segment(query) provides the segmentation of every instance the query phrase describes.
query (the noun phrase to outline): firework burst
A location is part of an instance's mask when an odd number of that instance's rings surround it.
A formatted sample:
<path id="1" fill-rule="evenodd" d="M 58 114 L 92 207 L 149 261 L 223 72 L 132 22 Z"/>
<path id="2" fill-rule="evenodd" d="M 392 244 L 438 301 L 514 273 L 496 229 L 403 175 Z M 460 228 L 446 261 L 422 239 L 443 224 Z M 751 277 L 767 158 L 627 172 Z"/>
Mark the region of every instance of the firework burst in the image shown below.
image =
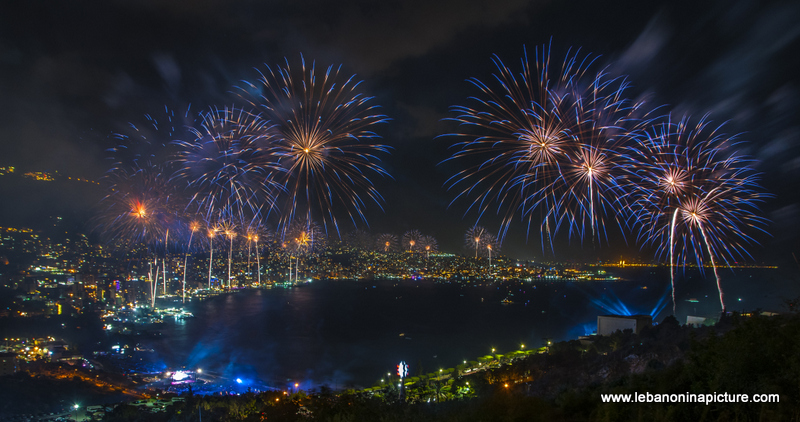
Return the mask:
<path id="1" fill-rule="evenodd" d="M 376 125 L 388 121 L 387 117 L 377 112 L 378 107 L 369 104 L 372 98 L 363 95 L 359 90 L 360 82 L 354 76 L 339 78 L 340 68 L 329 67 L 325 70 L 318 70 L 314 62 L 309 69 L 301 55 L 301 64 L 299 68 L 289 66 L 288 59 L 283 66 L 267 67 L 255 83 L 243 82 L 243 88 L 239 88 L 240 95 L 261 111 L 273 122 L 276 139 L 274 144 L 285 172 L 279 179 L 286 193 L 286 199 L 281 201 L 281 225 L 285 231 L 295 219 L 320 219 L 326 231 L 331 226 L 339 233 L 339 226 L 335 210 L 345 212 L 354 225 L 359 220 L 366 222 L 364 196 L 380 206 L 383 199 L 370 179 L 370 175 L 389 176 L 381 165 L 379 156 L 388 152 L 389 147 L 370 142 L 379 137 L 372 131 Z"/>
<path id="2" fill-rule="evenodd" d="M 115 168 L 104 177 L 104 181 L 107 185 L 108 194 L 101 200 L 99 213 L 94 219 L 96 230 L 110 241 L 119 240 L 129 243 L 142 243 L 153 246 L 165 240 L 170 229 L 176 226 L 182 203 L 178 194 L 172 185 L 167 181 L 168 177 L 159 166 L 148 166 L 146 167 L 129 169 Z"/>
<path id="3" fill-rule="evenodd" d="M 434 253 L 438 252 L 438 243 L 436 239 L 432 236 L 425 235 L 421 237 L 419 242 L 420 246 L 418 250 L 426 252 L 426 258 L 428 258 L 430 253 Z"/>
<path id="4" fill-rule="evenodd" d="M 175 155 L 175 162 L 179 167 L 174 178 L 184 183 L 194 192 L 191 200 L 208 219 L 216 213 L 223 211 L 242 221 L 270 210 L 274 204 L 274 197 L 279 186 L 274 180 L 276 173 L 281 172 L 276 151 L 273 147 L 269 123 L 257 115 L 235 108 L 211 109 L 203 115 L 199 129 L 193 129 L 193 138 L 189 141 L 176 141 L 179 150 Z"/>
<path id="5" fill-rule="evenodd" d="M 569 228 L 569 235 L 583 238 L 588 229 L 593 234 L 604 229 L 605 214 L 615 209 L 609 206 L 615 196 L 611 191 L 618 183 L 613 174 L 616 147 L 633 127 L 641 127 L 640 113 L 641 103 L 633 103 L 623 97 L 627 84 L 623 78 L 609 78 L 604 72 L 590 73 L 595 57 L 569 54 L 558 70 L 552 68 L 549 48 L 536 49 L 533 68 L 525 55 L 522 60 L 522 71 L 517 75 L 498 58 L 493 58 L 498 71 L 494 76 L 496 83 L 491 86 L 474 78 L 469 81 L 480 90 L 480 97 L 472 97 L 473 105 L 452 107 L 458 116 L 452 119 L 460 123 L 465 130 L 451 135 L 466 139 L 455 144 L 456 152 L 448 159 L 465 163 L 468 167 L 449 178 L 448 189 L 458 189 L 455 201 L 463 197 L 472 199 L 468 211 L 475 208 L 480 216 L 492 207 L 496 207 L 498 213 L 504 212 L 500 236 L 504 237 L 511 222 L 517 214 L 530 226 L 536 214 L 541 220 L 542 242 L 565 223 Z"/>
<path id="6" fill-rule="evenodd" d="M 758 184 L 758 175 L 751 167 L 752 159 L 737 153 L 735 139 L 720 132 L 720 127 L 713 128 L 704 117 L 693 125 L 687 116 L 676 123 L 668 121 L 656 127 L 636 146 L 629 149 L 626 155 L 629 160 L 626 189 L 629 193 L 624 199 L 632 215 L 631 220 L 637 228 L 638 239 L 646 245 L 656 245 L 658 256 L 668 256 L 670 262 L 673 300 L 673 311 L 675 310 L 674 267 L 695 263 L 701 268 L 709 261 L 714 271 L 722 309 L 725 310 L 723 290 L 717 268 L 718 262 L 730 263 L 748 255 L 745 247 L 755 241 L 746 233 L 747 229 L 762 230 L 768 221 L 758 215 L 757 204 L 767 197 Z"/>
<path id="7" fill-rule="evenodd" d="M 490 233 L 486 233 L 483 239 L 483 245 L 481 249 L 481 255 L 491 258 L 493 256 L 497 256 L 501 252 L 501 248 L 502 244 L 499 239 L 494 235 Z"/>
<path id="8" fill-rule="evenodd" d="M 385 233 L 378 236 L 377 245 L 376 244 L 377 249 L 386 253 L 395 251 L 398 247 L 398 240 L 397 236 L 389 233 Z"/>
<path id="9" fill-rule="evenodd" d="M 421 244 L 422 234 L 417 230 L 410 230 L 403 234 L 402 239 L 402 247 L 405 251 L 406 249 L 410 252 L 414 252 L 420 250 Z"/>
<path id="10" fill-rule="evenodd" d="M 172 158 L 176 151 L 173 142 L 191 137 L 191 128 L 195 120 L 189 108 L 183 113 L 176 114 L 175 111 L 165 106 L 163 110 L 155 113 L 145 115 L 140 123 L 129 122 L 108 137 L 116 144 L 107 150 L 113 163 L 110 172 L 113 173 L 119 169 L 142 168 L 149 167 L 155 164 L 165 169 L 167 164 Z"/>
<path id="11" fill-rule="evenodd" d="M 465 248 L 469 250 L 474 248 L 475 252 L 475 257 L 477 260 L 481 244 L 485 246 L 485 242 L 488 232 L 485 228 L 481 226 L 475 225 L 468 229 L 465 234 L 464 240 L 464 244 Z"/>
<path id="12" fill-rule="evenodd" d="M 345 237 L 345 244 L 349 247 L 358 249 L 363 250 L 374 250 L 374 246 L 376 241 L 373 235 L 369 232 L 365 230 L 360 229 L 356 229 L 347 233 Z"/>

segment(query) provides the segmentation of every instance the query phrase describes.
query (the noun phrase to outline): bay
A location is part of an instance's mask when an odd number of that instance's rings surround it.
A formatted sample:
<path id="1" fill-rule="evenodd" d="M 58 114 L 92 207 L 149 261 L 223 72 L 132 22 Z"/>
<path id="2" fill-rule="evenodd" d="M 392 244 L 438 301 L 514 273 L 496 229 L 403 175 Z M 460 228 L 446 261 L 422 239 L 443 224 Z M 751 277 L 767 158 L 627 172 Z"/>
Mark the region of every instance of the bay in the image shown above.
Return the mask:
<path id="1" fill-rule="evenodd" d="M 231 379 L 251 380 L 275 388 L 289 388 L 296 383 L 306 390 L 323 384 L 336 388 L 371 386 L 390 373 L 401 360 L 409 363 L 411 376 L 432 372 L 492 353 L 505 353 L 525 347 L 538 349 L 548 340 L 560 341 L 592 333 L 596 328 L 596 316 L 608 314 L 651 314 L 656 322 L 673 313 L 668 274 L 664 269 L 617 269 L 628 281 L 609 282 L 502 282 L 483 284 L 438 283 L 431 281 L 388 281 L 319 280 L 293 288 L 251 289 L 222 295 L 186 306 L 196 317 L 183 321 L 167 321 L 160 329 L 164 335 L 149 344 L 167 367 L 213 371 Z M 676 288 L 679 320 L 688 315 L 712 315 L 719 313 L 719 301 L 712 277 L 689 272 L 681 275 Z M 743 284 L 740 280 L 756 277 L 763 281 L 770 277 L 770 270 L 738 270 L 728 278 L 727 306 L 733 310 L 740 306 L 778 307 L 780 294 L 761 295 L 766 284 Z"/>

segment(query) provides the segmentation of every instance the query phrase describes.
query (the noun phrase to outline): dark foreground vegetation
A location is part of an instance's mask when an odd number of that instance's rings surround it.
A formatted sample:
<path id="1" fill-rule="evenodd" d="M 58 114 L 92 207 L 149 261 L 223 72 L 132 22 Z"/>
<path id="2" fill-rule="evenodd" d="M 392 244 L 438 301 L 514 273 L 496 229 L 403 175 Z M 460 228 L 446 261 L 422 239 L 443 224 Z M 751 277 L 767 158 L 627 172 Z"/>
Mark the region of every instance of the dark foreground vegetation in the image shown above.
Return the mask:
<path id="1" fill-rule="evenodd" d="M 184 401 L 164 402 L 156 413 L 153 406 L 132 403 L 107 408 L 102 420 L 114 421 L 388 421 L 747 421 L 800 420 L 800 315 L 746 317 L 734 315 L 711 327 L 692 328 L 680 325 L 671 317 L 638 335 L 628 332 L 598 338 L 593 342 L 570 341 L 555 344 L 544 354 L 497 356 L 495 361 L 487 362 L 483 371 L 466 375 L 458 368 L 443 376 L 420 376 L 401 391 L 394 382 L 359 391 L 336 392 L 324 387 L 316 391 L 290 394 L 283 392 L 251 393 L 229 396 L 183 396 Z M 678 394 L 684 393 L 779 394 L 780 403 L 604 403 L 600 395 L 625 393 Z M 76 388 L 78 380 L 52 380 L 46 386 L 41 379 L 20 375 L 0 378 L 0 403 L 36 400 L 37 394 L 49 394 L 60 389 L 60 382 L 77 383 L 63 388 Z"/>
<path id="2" fill-rule="evenodd" d="M 800 420 L 800 319 L 796 316 L 750 317 L 732 316 L 712 327 L 692 328 L 681 326 L 671 317 L 660 324 L 637 335 L 628 332 L 600 338 L 591 345 L 573 341 L 555 344 L 547 354 L 529 356 L 499 368 L 461 377 L 454 376 L 446 383 L 422 379 L 432 394 L 427 398 L 416 393 L 401 399 L 398 389 L 336 393 L 324 388 L 308 395 L 301 392 L 293 395 L 277 392 L 236 396 L 192 397 L 168 407 L 164 412 L 154 414 L 130 405 L 121 405 L 104 417 L 109 421 L 288 421 L 553 421 L 747 421 Z M 601 393 L 679 393 L 780 394 L 780 402 L 763 404 L 745 403 L 602 403 Z"/>

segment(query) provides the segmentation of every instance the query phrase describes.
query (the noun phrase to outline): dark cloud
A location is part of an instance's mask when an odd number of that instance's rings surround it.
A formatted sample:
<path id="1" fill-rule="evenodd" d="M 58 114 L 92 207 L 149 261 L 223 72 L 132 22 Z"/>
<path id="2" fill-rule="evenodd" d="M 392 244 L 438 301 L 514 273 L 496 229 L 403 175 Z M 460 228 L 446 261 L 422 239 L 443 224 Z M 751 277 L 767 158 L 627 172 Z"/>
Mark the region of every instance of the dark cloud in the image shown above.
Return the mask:
<path id="1" fill-rule="evenodd" d="M 175 58 L 171 54 L 165 53 L 155 53 L 152 58 L 153 62 L 167 89 L 173 92 L 177 91 L 181 84 L 181 70 Z"/>
<path id="2" fill-rule="evenodd" d="M 406 128 L 401 129 L 404 137 L 432 139 L 446 132 L 447 126 L 442 120 L 450 116 L 428 105 L 423 105 L 413 106 L 403 103 L 397 104 L 401 110 L 408 115 L 407 121 L 411 124 Z"/>
<path id="3" fill-rule="evenodd" d="M 652 63 L 662 52 L 672 35 L 671 33 L 672 29 L 667 25 L 662 16 L 659 14 L 652 18 L 649 22 L 645 29 L 627 49 L 617 58 L 613 64 L 613 69 L 627 73 L 637 74 L 648 70 Z"/>
<path id="4" fill-rule="evenodd" d="M 425 55 L 434 49 L 450 43 L 462 33 L 475 28 L 491 28 L 499 25 L 522 22 L 526 17 L 526 9 L 532 2 L 528 0 L 511 0 L 491 2 L 454 0 L 438 1 L 416 0 L 407 1 L 397 0 L 386 2 L 361 1 L 344 6 L 341 15 L 330 28 L 331 39 L 327 42 L 339 49 L 353 54 L 367 72 L 382 70 L 403 59 Z"/>

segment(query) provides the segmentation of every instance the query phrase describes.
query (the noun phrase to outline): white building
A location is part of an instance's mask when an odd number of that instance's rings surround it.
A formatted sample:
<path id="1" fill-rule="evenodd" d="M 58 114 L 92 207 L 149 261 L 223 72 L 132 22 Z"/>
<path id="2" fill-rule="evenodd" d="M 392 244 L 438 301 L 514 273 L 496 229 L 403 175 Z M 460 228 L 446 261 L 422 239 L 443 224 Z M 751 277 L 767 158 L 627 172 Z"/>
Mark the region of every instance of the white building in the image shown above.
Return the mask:
<path id="1" fill-rule="evenodd" d="M 634 333 L 639 334 L 644 327 L 652 326 L 652 317 L 649 315 L 633 315 L 629 316 L 617 315 L 604 315 L 598 316 L 597 323 L 597 335 L 609 335 L 617 331 L 623 331 L 630 328 Z"/>

